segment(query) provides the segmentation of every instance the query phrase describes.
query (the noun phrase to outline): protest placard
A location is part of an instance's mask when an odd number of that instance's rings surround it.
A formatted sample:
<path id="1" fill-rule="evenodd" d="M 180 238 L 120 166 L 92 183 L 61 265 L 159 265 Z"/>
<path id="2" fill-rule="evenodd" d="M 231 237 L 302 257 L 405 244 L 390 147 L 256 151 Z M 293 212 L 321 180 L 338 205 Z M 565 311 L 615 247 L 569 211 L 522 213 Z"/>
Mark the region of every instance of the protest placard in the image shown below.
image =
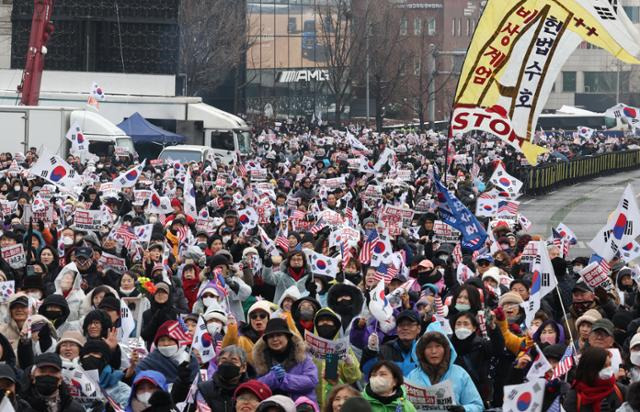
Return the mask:
<path id="1" fill-rule="evenodd" d="M 413 210 L 401 207 L 390 205 L 385 205 L 382 211 L 380 216 L 380 220 L 384 222 L 389 222 L 390 225 L 394 225 L 404 227 L 410 227 L 414 214 Z"/>
<path id="2" fill-rule="evenodd" d="M 434 240 L 435 240 L 441 243 L 456 243 L 460 240 L 461 232 L 460 232 L 451 226 L 441 221 L 438 220 L 434 222 L 433 230 L 434 232 Z"/>
<path id="3" fill-rule="evenodd" d="M 444 412 L 449 410 L 455 403 L 451 381 L 447 380 L 440 383 L 429 387 L 425 387 L 418 385 L 414 385 L 406 381 L 405 382 L 407 393 L 407 397 L 418 411 L 439 411 Z"/>
<path id="4" fill-rule="evenodd" d="M 404 181 L 411 181 L 412 179 L 412 171 L 409 169 L 398 169 L 396 173 L 396 179 Z"/>
<path id="5" fill-rule="evenodd" d="M 267 179 L 267 170 L 265 169 L 259 168 L 261 169 L 254 169 L 250 171 L 250 175 L 252 180 L 257 181 L 263 181 Z"/>
<path id="6" fill-rule="evenodd" d="M 62 367 L 62 380 L 66 383 L 70 395 L 74 398 L 82 399 L 83 401 L 92 400 L 98 400 L 102 399 L 101 393 L 95 380 L 90 378 L 87 372 L 78 367 L 72 368 L 66 368 Z"/>
<path id="7" fill-rule="evenodd" d="M 149 163 L 150 165 L 155 167 L 162 166 L 164 163 L 164 159 L 153 159 L 149 161 Z"/>
<path id="8" fill-rule="evenodd" d="M 196 232 L 203 231 L 210 235 L 214 234 L 216 227 L 214 219 L 208 218 L 199 218 L 196 220 L 195 229 L 196 227 Z"/>
<path id="9" fill-rule="evenodd" d="M 26 255 L 22 244 L 18 244 L 10 246 L 1 249 L 1 254 L 4 261 L 8 263 L 11 268 L 16 269 L 25 267 L 26 263 Z"/>
<path id="10" fill-rule="evenodd" d="M 342 187 L 345 183 L 345 179 L 344 177 L 340 177 L 338 178 L 324 179 L 320 179 L 319 182 L 320 185 L 326 187 L 334 189 L 340 187 Z"/>
<path id="11" fill-rule="evenodd" d="M 87 210 L 77 209 L 74 214 L 74 228 L 78 230 L 98 231 L 102 224 L 103 215 L 102 211 L 96 210 Z"/>
<path id="12" fill-rule="evenodd" d="M 613 285 L 608 275 L 604 270 L 602 266 L 597 262 L 593 262 L 587 266 L 583 269 L 579 273 L 583 280 L 593 289 L 597 287 L 601 287 L 607 290 L 613 290 Z"/>
<path id="13" fill-rule="evenodd" d="M 338 354 L 339 359 L 345 359 L 349 345 L 347 337 L 335 340 L 329 340 L 318 336 L 308 331 L 305 331 L 305 341 L 308 351 L 314 358 L 324 360 L 327 354 Z"/>
<path id="14" fill-rule="evenodd" d="M 152 191 L 150 190 L 134 190 L 134 202 L 139 203 L 139 204 L 144 203 L 145 200 L 149 199 L 152 195 Z"/>
<path id="15" fill-rule="evenodd" d="M 98 259 L 98 264 L 102 265 L 106 269 L 111 269 L 118 273 L 123 273 L 127 271 L 127 267 L 126 262 L 124 258 L 120 258 L 109 253 L 103 252 L 99 260 Z"/>

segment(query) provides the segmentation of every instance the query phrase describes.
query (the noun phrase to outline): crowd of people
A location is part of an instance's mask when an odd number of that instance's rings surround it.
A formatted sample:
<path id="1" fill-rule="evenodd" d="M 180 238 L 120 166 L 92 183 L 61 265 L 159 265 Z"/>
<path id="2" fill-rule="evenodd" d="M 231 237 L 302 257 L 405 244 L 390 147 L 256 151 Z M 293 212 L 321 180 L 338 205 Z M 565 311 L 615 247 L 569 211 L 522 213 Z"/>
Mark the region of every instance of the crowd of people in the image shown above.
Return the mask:
<path id="1" fill-rule="evenodd" d="M 252 156 L 226 163 L 137 162 L 132 156 L 91 158 L 76 153 L 65 160 L 81 179 L 72 187 L 57 184 L 51 175 L 29 172 L 41 159 L 33 149 L 24 155 L 1 153 L 0 205 L 4 220 L 1 237 L 0 283 L 3 321 L 0 325 L 0 410 L 65 412 L 88 411 L 340 412 L 441 410 L 475 412 L 504 406 L 507 387 L 534 381 L 530 372 L 542 357 L 549 362 L 535 381 L 543 384 L 543 403 L 521 410 L 612 411 L 640 411 L 640 300 L 637 271 L 617 256 L 608 263 L 613 288 L 592 288 L 578 275 L 589 263 L 589 256 L 569 257 L 556 242 L 547 242 L 550 233 L 530 233 L 515 210 L 510 218 L 479 218 L 489 235 L 487 242 L 470 247 L 456 231 L 442 232 L 442 207 L 433 182 L 445 173 L 449 191 L 474 213 L 477 197 L 493 188 L 488 178 L 499 165 L 512 172 L 524 158 L 500 142 L 483 136 L 455 140 L 448 152 L 437 134 L 379 133 L 359 129 L 346 133 L 325 128 L 302 131 L 297 127 L 256 132 Z M 543 298 L 532 322 L 526 322 L 525 307 L 537 291 L 535 274 L 522 258 L 528 243 L 544 241 L 558 289 Z M 435 386 L 451 398 L 436 406 L 415 393 Z M 403 219 L 390 219 L 383 212 L 388 206 L 411 213 Z M 550 143 L 559 151 L 576 149 L 559 140 Z M 115 184 L 137 168 L 141 170 L 130 182 Z M 460 264 L 471 270 L 468 279 L 458 277 Z M 622 138 L 616 145 L 621 151 L 631 143 Z M 22 255 L 12 253 L 22 244 Z"/>

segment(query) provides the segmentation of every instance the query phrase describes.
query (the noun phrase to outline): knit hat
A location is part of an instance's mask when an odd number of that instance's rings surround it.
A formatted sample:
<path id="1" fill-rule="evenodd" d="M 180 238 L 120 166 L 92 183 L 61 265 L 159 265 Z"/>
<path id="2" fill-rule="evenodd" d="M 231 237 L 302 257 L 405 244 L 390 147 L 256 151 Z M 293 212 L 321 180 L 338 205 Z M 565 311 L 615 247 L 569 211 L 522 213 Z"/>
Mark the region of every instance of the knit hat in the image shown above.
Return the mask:
<path id="1" fill-rule="evenodd" d="M 119 314 L 120 310 L 120 301 L 114 296 L 110 294 L 107 294 L 103 299 L 100 304 L 98 308 L 100 309 L 117 311 Z"/>
<path id="2" fill-rule="evenodd" d="M 111 356 L 110 348 L 105 341 L 97 339 L 88 339 L 84 345 L 81 349 L 80 354 L 81 358 L 90 353 L 102 353 L 102 359 L 109 363 Z"/>
<path id="3" fill-rule="evenodd" d="M 489 278 L 489 279 L 493 279 L 497 284 L 500 284 L 500 272 L 498 268 L 496 267 L 491 267 L 483 274 L 482 279 L 484 281 Z"/>
<path id="4" fill-rule="evenodd" d="M 109 316 L 105 311 L 98 309 L 89 312 L 85 317 L 83 324 L 83 332 L 85 336 L 88 336 L 88 328 L 91 323 L 96 320 L 100 322 L 102 326 L 101 333 L 101 337 L 106 338 L 109 330 L 112 326 L 111 320 Z"/>
<path id="5" fill-rule="evenodd" d="M 275 406 L 282 408 L 286 412 L 296 412 L 296 407 L 294 401 L 290 398 L 286 396 L 282 395 L 274 395 L 261 402 L 258 407 L 257 411 L 267 411 L 270 407 Z"/>
<path id="6" fill-rule="evenodd" d="M 82 335 L 80 331 L 74 330 L 66 330 L 62 335 L 62 336 L 58 342 L 56 348 L 56 352 L 58 352 L 60 347 L 62 343 L 67 342 L 71 342 L 77 344 L 80 348 L 84 345 L 86 340 L 84 336 Z"/>
<path id="7" fill-rule="evenodd" d="M 166 292 L 168 294 L 170 294 L 170 287 L 166 282 L 162 281 L 159 282 L 155 284 L 156 290 L 156 294 L 158 290 L 162 290 Z"/>
<path id="8" fill-rule="evenodd" d="M 252 253 L 256 255 L 258 255 L 259 254 L 257 249 L 253 247 L 248 247 L 244 249 L 242 253 L 243 258 L 247 256 L 248 254 Z"/>
<path id="9" fill-rule="evenodd" d="M 216 320 L 220 321 L 223 325 L 227 326 L 227 317 L 225 313 L 217 310 L 213 310 L 207 312 L 202 315 L 205 322 L 207 322 L 211 320 Z"/>
<path id="10" fill-rule="evenodd" d="M 266 300 L 262 300 L 254 303 L 249 309 L 247 313 L 247 317 L 248 317 L 252 314 L 251 313 L 257 310 L 261 310 L 267 313 L 270 317 L 272 313 L 273 304 L 270 302 Z"/>
<path id="11" fill-rule="evenodd" d="M 371 404 L 363 398 L 359 396 L 355 396 L 350 398 L 345 401 L 341 408 L 341 412 L 371 412 L 372 410 Z"/>
<path id="12" fill-rule="evenodd" d="M 640 345 L 640 333 L 637 333 L 631 338 L 629 347 L 630 349 L 635 347 L 636 345 Z"/>
<path id="13" fill-rule="evenodd" d="M 575 325 L 576 329 L 579 329 L 580 325 L 585 321 L 591 323 L 592 325 L 598 320 L 602 319 L 602 316 L 598 310 L 594 309 L 589 309 L 581 316 L 576 320 Z"/>
<path id="14" fill-rule="evenodd" d="M 44 286 L 42 277 L 37 275 L 33 275 L 31 276 L 27 276 L 24 278 L 23 285 L 22 289 L 25 290 L 32 289 L 36 289 L 40 290 L 44 292 Z"/>
<path id="15" fill-rule="evenodd" d="M 167 320 L 159 327 L 156 333 L 153 341 L 156 346 L 158 341 L 161 337 L 167 336 L 179 343 L 177 338 L 171 335 L 171 331 L 178 325 L 177 328 L 182 328 L 176 320 Z"/>
<path id="16" fill-rule="evenodd" d="M 229 259 L 223 254 L 217 254 L 213 256 L 212 256 L 208 259 L 207 266 L 208 266 L 213 269 L 219 266 L 229 266 Z"/>
<path id="17" fill-rule="evenodd" d="M 515 292 L 507 292 L 501 296 L 499 300 L 499 304 L 500 306 L 504 306 L 505 304 L 514 303 L 518 305 L 519 305 L 525 302 L 524 301 L 520 295 L 521 294 L 519 294 Z"/>

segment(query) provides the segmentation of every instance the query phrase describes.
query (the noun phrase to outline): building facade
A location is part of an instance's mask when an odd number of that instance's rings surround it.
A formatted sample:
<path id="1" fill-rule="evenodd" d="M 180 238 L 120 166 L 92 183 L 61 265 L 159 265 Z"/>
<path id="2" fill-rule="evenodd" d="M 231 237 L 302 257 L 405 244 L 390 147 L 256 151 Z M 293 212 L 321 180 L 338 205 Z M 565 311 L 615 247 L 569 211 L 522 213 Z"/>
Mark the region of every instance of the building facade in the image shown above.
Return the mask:
<path id="1" fill-rule="evenodd" d="M 333 110 L 331 96 L 327 83 L 328 75 L 328 60 L 325 38 L 330 29 L 323 25 L 323 13 L 334 0 L 247 0 L 247 10 L 249 45 L 246 62 L 246 72 L 245 105 L 248 114 L 266 114 L 281 118 L 285 117 L 308 116 L 319 113 L 326 114 Z"/>

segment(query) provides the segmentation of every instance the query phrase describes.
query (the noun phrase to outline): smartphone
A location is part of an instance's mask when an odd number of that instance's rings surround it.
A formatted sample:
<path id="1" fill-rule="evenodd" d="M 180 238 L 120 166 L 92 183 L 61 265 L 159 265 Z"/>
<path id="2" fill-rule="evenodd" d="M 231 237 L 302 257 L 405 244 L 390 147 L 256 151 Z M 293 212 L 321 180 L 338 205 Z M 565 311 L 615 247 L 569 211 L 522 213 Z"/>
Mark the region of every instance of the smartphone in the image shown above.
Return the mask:
<path id="1" fill-rule="evenodd" d="M 46 324 L 43 322 L 39 322 L 31 325 L 31 332 L 34 333 L 38 332 L 44 328 Z"/>
<path id="2" fill-rule="evenodd" d="M 334 353 L 330 353 L 325 355 L 325 379 L 329 379 L 336 380 L 338 379 L 338 363 L 339 359 L 338 354 Z"/>
<path id="3" fill-rule="evenodd" d="M 26 276 L 33 276 L 37 273 L 35 273 L 34 265 L 27 265 L 26 268 Z"/>

